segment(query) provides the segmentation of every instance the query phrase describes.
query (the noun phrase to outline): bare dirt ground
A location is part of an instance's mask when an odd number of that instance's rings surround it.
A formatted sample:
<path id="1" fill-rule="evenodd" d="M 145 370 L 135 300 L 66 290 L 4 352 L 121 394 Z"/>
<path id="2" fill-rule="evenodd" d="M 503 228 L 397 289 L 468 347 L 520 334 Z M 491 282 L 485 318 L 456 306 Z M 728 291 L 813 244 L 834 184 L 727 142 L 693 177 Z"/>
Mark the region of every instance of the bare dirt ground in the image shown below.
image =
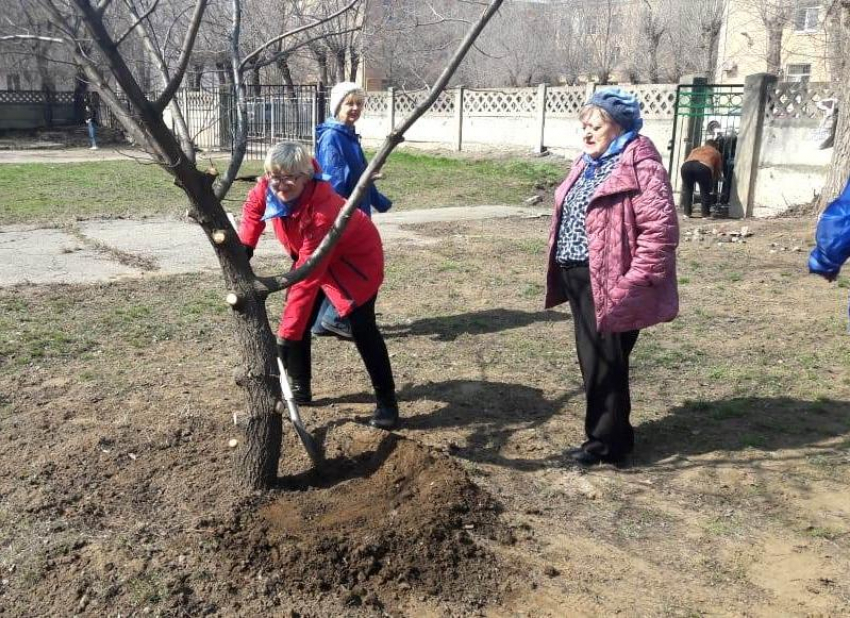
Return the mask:
<path id="1" fill-rule="evenodd" d="M 29 616 L 841 616 L 850 615 L 850 342 L 847 333 L 847 279 L 832 285 L 805 274 L 805 256 L 813 222 L 804 218 L 749 223 L 754 235 L 734 243 L 742 223 L 686 221 L 680 255 L 681 318 L 641 334 L 633 359 L 633 399 L 638 448 L 627 466 L 578 469 L 562 453 L 582 440 L 583 405 L 568 312 L 542 310 L 546 217 L 419 225 L 417 230 L 437 243 L 390 247 L 379 309 L 399 388 L 404 424 L 396 433 L 371 430 L 363 423 L 371 408 L 365 373 L 351 344 L 319 339 L 314 346 L 314 389 L 318 405 L 301 410 L 310 429 L 324 444 L 328 462 L 314 471 L 292 432 L 285 433 L 280 486 L 265 496 L 232 489 L 230 438 L 239 438 L 245 407 L 234 380 L 229 320 L 215 273 L 167 276 L 94 285 L 21 286 L 0 291 L 0 616 Z M 258 269 L 280 268 L 274 257 L 262 257 Z"/>

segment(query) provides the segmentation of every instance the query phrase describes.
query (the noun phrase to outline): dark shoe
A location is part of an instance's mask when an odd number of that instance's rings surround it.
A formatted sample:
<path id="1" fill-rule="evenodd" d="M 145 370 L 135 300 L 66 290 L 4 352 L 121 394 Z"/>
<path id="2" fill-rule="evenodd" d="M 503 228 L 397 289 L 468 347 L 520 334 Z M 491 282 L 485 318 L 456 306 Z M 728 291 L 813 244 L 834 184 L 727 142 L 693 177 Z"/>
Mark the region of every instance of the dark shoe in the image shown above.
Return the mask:
<path id="1" fill-rule="evenodd" d="M 291 382 L 291 386 L 295 402 L 299 405 L 312 405 L 312 393 L 310 384 L 293 380 Z"/>
<path id="2" fill-rule="evenodd" d="M 340 318 L 336 320 L 321 320 L 320 327 L 340 337 L 346 339 L 351 339 L 353 335 L 352 336 L 351 326 L 348 320 Z"/>
<path id="3" fill-rule="evenodd" d="M 389 430 L 393 428 L 397 425 L 399 417 L 399 411 L 397 406 L 378 404 L 369 423 L 372 427 Z"/>
<path id="4" fill-rule="evenodd" d="M 587 451 L 582 448 L 576 448 L 571 450 L 567 453 L 570 459 L 580 465 L 588 467 L 599 464 L 604 460 L 600 456 Z"/>

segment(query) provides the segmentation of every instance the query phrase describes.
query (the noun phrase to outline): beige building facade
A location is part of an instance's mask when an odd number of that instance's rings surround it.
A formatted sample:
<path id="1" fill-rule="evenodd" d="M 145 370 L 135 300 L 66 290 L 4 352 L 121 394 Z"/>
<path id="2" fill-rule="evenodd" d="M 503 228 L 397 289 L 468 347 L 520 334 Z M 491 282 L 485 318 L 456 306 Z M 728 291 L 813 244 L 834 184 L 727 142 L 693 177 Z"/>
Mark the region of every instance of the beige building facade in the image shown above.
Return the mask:
<path id="1" fill-rule="evenodd" d="M 766 22 L 772 18 L 776 30 L 782 29 L 779 78 L 783 81 L 803 81 L 820 82 L 831 81 L 828 38 L 825 26 L 826 8 L 823 0 L 729 0 L 720 36 L 716 69 L 714 79 L 720 83 L 742 83 L 747 75 L 768 72 L 768 30 Z"/>

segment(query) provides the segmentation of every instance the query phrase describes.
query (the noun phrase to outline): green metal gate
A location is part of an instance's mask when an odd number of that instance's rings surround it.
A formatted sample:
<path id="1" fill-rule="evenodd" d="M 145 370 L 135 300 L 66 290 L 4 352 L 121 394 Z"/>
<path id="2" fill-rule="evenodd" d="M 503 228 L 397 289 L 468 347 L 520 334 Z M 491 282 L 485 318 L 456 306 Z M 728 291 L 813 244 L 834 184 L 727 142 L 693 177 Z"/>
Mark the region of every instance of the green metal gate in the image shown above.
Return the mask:
<path id="1" fill-rule="evenodd" d="M 718 188 L 718 204 L 728 204 L 730 194 L 736 147 L 742 113 L 744 86 L 740 84 L 682 84 L 677 87 L 672 142 L 669 165 L 670 175 L 674 192 L 679 193 L 681 184 L 680 169 L 692 149 L 702 144 L 709 139 L 716 140 L 721 151 L 723 163 L 723 175 Z"/>

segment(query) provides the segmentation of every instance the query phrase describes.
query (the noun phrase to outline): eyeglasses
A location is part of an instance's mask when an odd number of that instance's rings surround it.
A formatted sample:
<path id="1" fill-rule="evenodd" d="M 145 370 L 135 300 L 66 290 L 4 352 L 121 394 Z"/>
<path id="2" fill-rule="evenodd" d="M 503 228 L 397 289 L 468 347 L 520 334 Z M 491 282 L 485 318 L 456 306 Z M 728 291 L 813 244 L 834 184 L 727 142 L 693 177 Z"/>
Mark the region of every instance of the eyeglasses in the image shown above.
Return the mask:
<path id="1" fill-rule="evenodd" d="M 283 184 L 293 185 L 297 183 L 299 179 L 300 179 L 304 176 L 300 175 L 275 175 L 271 173 L 267 173 L 267 175 L 269 182 L 272 187 L 277 187 Z"/>

